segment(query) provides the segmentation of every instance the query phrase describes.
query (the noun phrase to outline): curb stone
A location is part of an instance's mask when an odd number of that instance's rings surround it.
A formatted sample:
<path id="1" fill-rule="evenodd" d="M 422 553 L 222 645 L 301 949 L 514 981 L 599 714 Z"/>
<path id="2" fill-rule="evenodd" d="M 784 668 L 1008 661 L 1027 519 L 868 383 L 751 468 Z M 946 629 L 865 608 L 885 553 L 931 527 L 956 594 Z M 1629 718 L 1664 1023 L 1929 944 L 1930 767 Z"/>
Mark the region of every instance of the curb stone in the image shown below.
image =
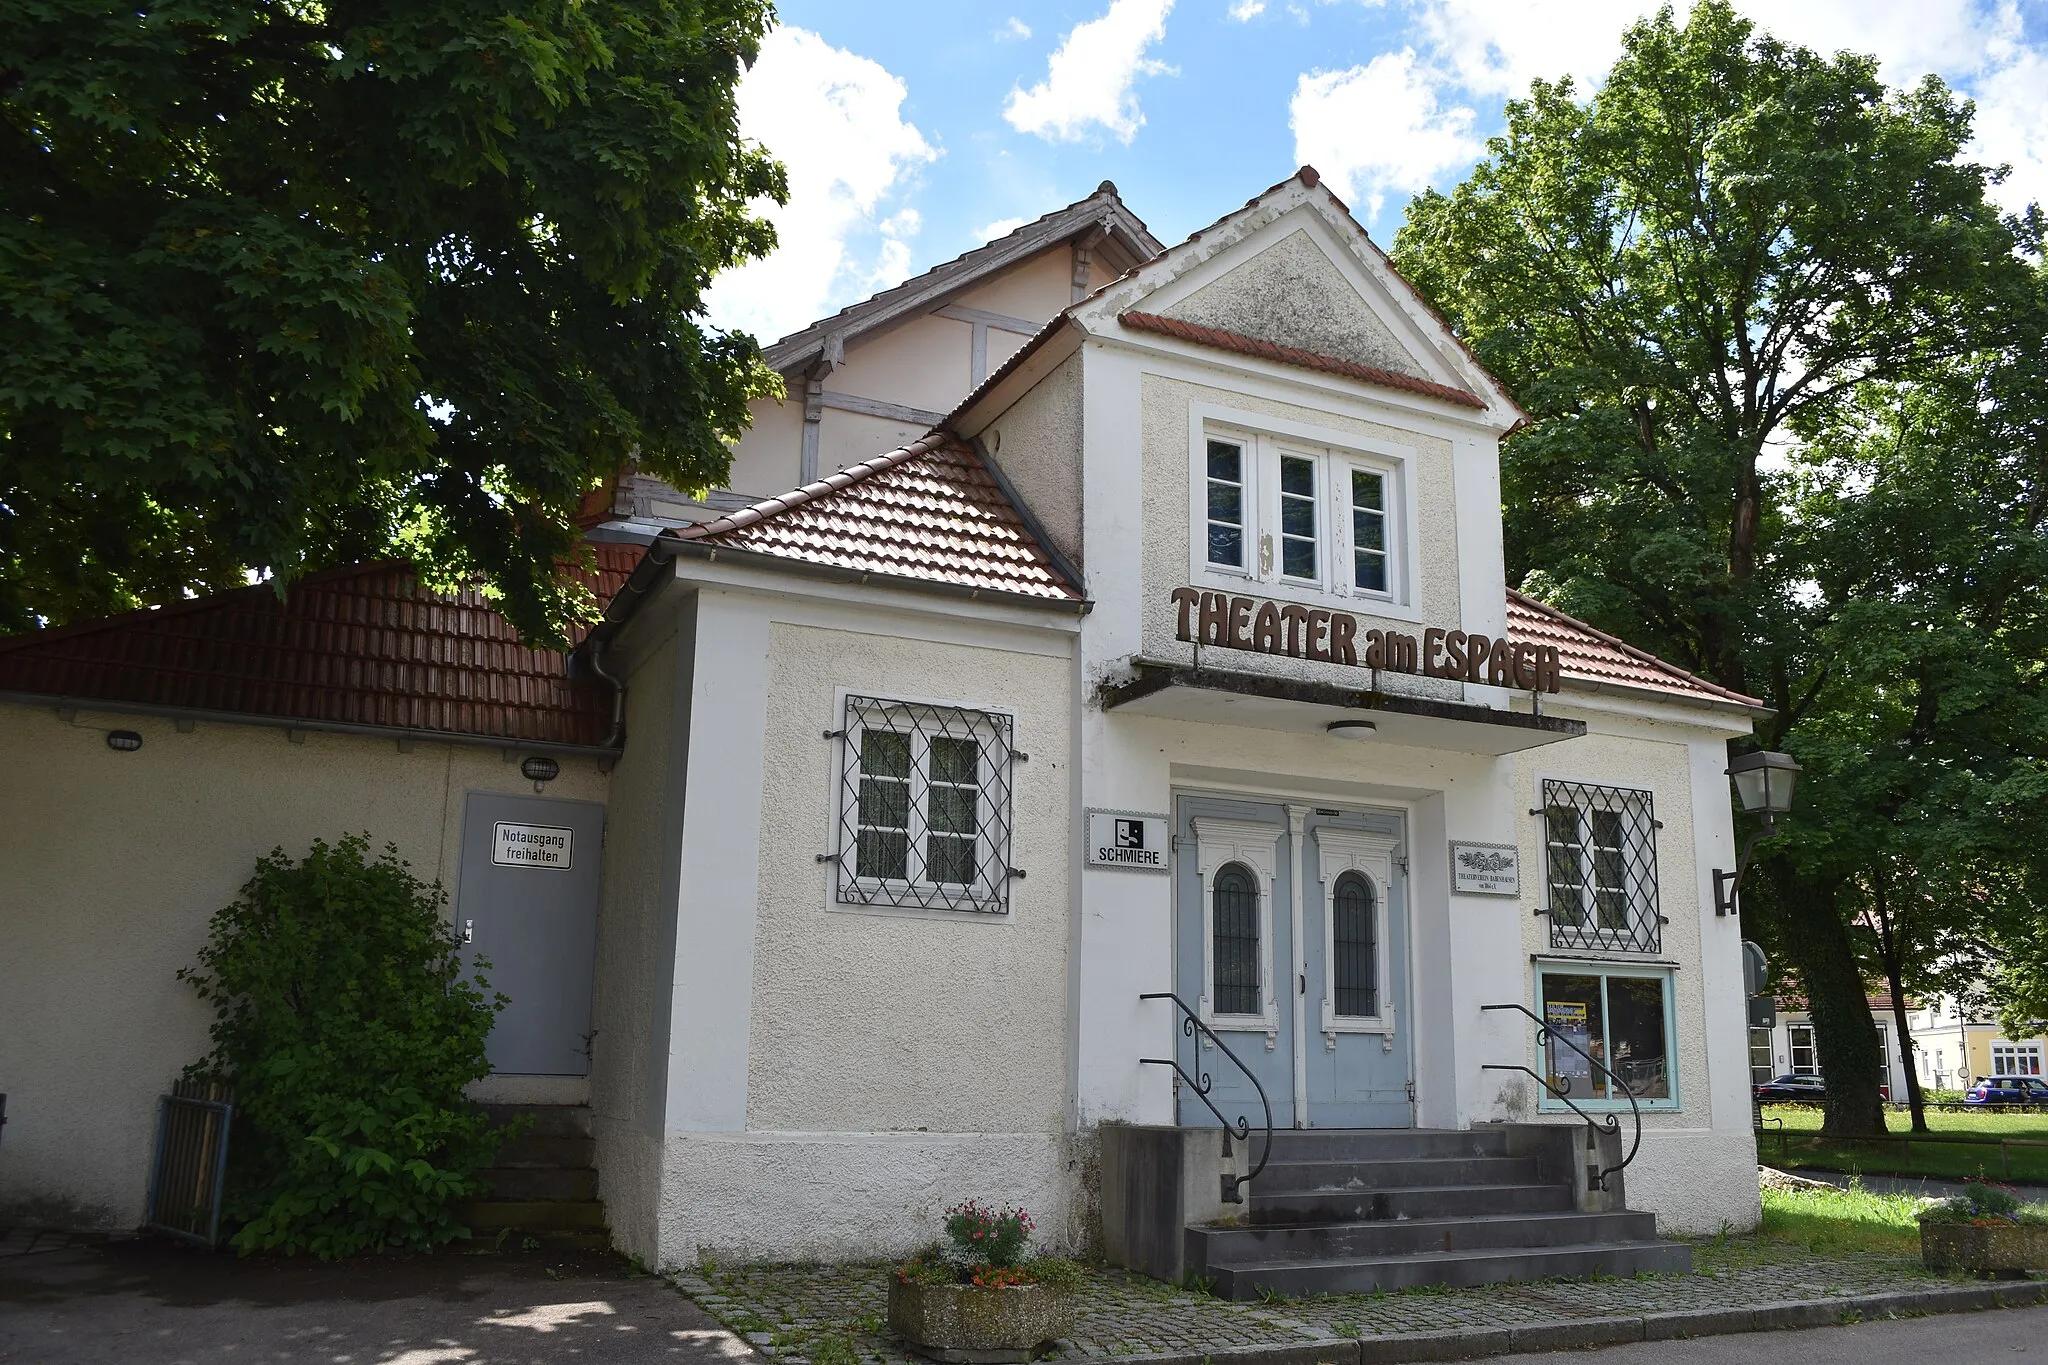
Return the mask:
<path id="1" fill-rule="evenodd" d="M 1220 1346 L 1208 1351 L 1137 1352 L 1118 1357 L 1120 1365 L 1399 1365 L 1584 1348 L 1689 1337 L 1836 1326 L 1848 1319 L 1867 1321 L 2048 1304 L 2048 1280 L 1963 1284 L 1830 1298 L 1580 1319 L 1561 1319 L 1504 1327 L 1475 1327 L 1265 1344 Z M 684 1271 L 670 1282 L 702 1303 L 730 1307 L 733 1301 L 697 1276 Z M 772 1333 L 737 1333 L 767 1359 L 801 1360 L 801 1355 L 771 1346 Z M 1327 1329 L 1289 1318 L 1268 1325 L 1320 1337 Z M 1113 1352 L 1082 1347 L 1085 1359 L 1107 1359 Z"/>
<path id="2" fill-rule="evenodd" d="M 1610 1317 L 1517 1326 L 1512 1333 L 1511 1353 L 1533 1353 L 1623 1344 L 1647 1339 L 1645 1317 Z"/>
<path id="3" fill-rule="evenodd" d="M 1754 1330 L 1753 1311 L 1746 1307 L 1697 1310 L 1679 1310 L 1649 1313 L 1642 1316 L 1643 1341 L 1655 1341 L 1742 1333 Z"/>
<path id="4" fill-rule="evenodd" d="M 1395 1365 L 1402 1362 L 1429 1362 L 1462 1360 L 1508 1353 L 1512 1348 L 1513 1328 L 1479 1328 L 1361 1338 L 1357 1343 L 1359 1365 Z"/>

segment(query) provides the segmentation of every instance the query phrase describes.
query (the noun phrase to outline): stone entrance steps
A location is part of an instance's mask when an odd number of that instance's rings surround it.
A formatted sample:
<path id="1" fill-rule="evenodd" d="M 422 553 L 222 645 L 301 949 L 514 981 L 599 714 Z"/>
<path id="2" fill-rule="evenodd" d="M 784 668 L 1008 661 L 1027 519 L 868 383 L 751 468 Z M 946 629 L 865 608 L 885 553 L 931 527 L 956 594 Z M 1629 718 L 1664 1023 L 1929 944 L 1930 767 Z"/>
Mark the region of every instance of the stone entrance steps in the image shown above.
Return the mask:
<path id="1" fill-rule="evenodd" d="M 604 1250 L 610 1246 L 608 1224 L 599 1193 L 589 1106 L 547 1105 L 527 1106 L 486 1104 L 494 1123 L 502 1125 L 529 1115 L 527 1130 L 502 1144 L 494 1166 L 480 1173 L 492 1190 L 489 1198 L 467 1205 L 462 1213 L 475 1241 L 519 1248 L 529 1238 L 550 1246 Z"/>
<path id="2" fill-rule="evenodd" d="M 1187 1228 L 1187 1261 L 1193 1273 L 1213 1280 L 1215 1292 L 1235 1300 L 1277 1294 L 1356 1293 L 1440 1285 L 1459 1286 L 1554 1277 L 1690 1271 L 1691 1248 L 1657 1238 L 1654 1215 L 1624 1210 L 1576 1210 L 1571 1172 L 1535 1156 L 1511 1154 L 1507 1132 L 1482 1128 L 1462 1131 L 1292 1131 L 1275 1133 L 1272 1160 L 1248 1190 L 1242 1221 Z M 1248 1161 L 1262 1139 L 1239 1145 L 1239 1161 Z"/>

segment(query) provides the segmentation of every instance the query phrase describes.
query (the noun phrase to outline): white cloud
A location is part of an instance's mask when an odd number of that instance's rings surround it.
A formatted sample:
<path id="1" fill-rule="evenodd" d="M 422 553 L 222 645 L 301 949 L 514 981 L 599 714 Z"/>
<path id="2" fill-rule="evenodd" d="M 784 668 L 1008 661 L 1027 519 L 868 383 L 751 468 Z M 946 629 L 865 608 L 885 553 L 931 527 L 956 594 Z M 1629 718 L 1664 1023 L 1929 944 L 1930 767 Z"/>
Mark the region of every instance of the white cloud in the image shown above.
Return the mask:
<path id="1" fill-rule="evenodd" d="M 1024 217 L 1006 217 L 988 223 L 977 229 L 975 234 L 979 241 L 985 243 L 1007 235 L 1031 220 Z"/>
<path id="2" fill-rule="evenodd" d="M 1584 90 L 1595 86 L 1620 52 L 1622 34 L 1630 23 L 1657 7 L 1642 0 L 1425 0 L 1416 17 L 1434 63 L 1450 81 L 1476 96 L 1524 96 L 1532 79 L 1573 76 Z"/>
<path id="3" fill-rule="evenodd" d="M 1004 118 L 1018 131 L 1035 134 L 1051 142 L 1078 141 L 1098 126 L 1128 145 L 1144 122 L 1133 87 L 1140 76 L 1170 73 L 1174 69 L 1145 55 L 1151 47 L 1162 41 L 1173 0 L 1113 0 L 1104 16 L 1076 26 L 1049 59 L 1047 79 L 1027 89 L 1013 88 L 1004 107 Z"/>
<path id="4" fill-rule="evenodd" d="M 996 42 L 1017 41 L 1028 39 L 1032 36 L 1032 29 L 1019 18 L 1011 16 L 1004 25 L 992 35 Z"/>
<path id="5" fill-rule="evenodd" d="M 1233 0 L 1228 9 L 1229 17 L 1239 22 L 1246 22 L 1262 13 L 1266 7 L 1265 0 Z"/>
<path id="6" fill-rule="evenodd" d="M 1337 195 L 1358 208 L 1361 194 L 1365 219 L 1377 217 L 1389 191 L 1417 192 L 1446 172 L 1462 170 L 1477 158 L 1482 144 L 1473 132 L 1476 115 L 1471 108 L 1441 102 L 1437 78 L 1419 65 L 1413 49 L 1382 54 L 1368 64 L 1339 71 L 1307 73 L 1300 77 L 1289 109 L 1297 163 L 1315 166 Z"/>
<path id="7" fill-rule="evenodd" d="M 1884 81 L 1903 88 L 1933 71 L 1978 101 L 1977 137 L 1969 154 L 1989 164 L 2011 163 L 2014 174 L 1995 194 L 2010 209 L 2048 194 L 2048 50 L 2027 44 L 2017 0 L 1804 0 L 1793 6 L 1779 0 L 1735 0 L 1759 30 L 1828 55 L 1847 50 L 1875 55 Z M 1533 79 L 1572 76 L 1583 92 L 1595 88 L 1619 54 L 1627 27 L 1657 11 L 1659 0 L 1412 0 L 1411 10 L 1428 64 L 1423 77 L 1479 101 L 1523 95 Z M 1692 6 L 1685 0 L 1673 6 L 1682 23 Z"/>
<path id="8" fill-rule="evenodd" d="M 2011 62 L 1976 83 L 1977 111 L 1975 154 L 1987 164 L 2010 164 L 2012 174 L 1994 193 L 2004 208 L 2017 211 L 2032 201 L 2048 206 L 2048 107 L 2048 53 L 2037 48 L 2019 52 Z"/>
<path id="9" fill-rule="evenodd" d="M 708 299 L 712 320 L 720 326 L 746 329 L 765 341 L 784 335 L 883 284 L 895 284 L 909 272 L 910 245 L 922 222 L 912 208 L 886 216 L 886 207 L 938 153 L 902 114 L 905 83 L 874 61 L 832 46 L 813 32 L 788 26 L 769 33 L 754 67 L 743 77 L 737 95 L 743 133 L 763 143 L 789 169 L 790 203 L 784 209 L 762 206 L 776 224 L 780 244 L 769 257 L 718 277 Z"/>

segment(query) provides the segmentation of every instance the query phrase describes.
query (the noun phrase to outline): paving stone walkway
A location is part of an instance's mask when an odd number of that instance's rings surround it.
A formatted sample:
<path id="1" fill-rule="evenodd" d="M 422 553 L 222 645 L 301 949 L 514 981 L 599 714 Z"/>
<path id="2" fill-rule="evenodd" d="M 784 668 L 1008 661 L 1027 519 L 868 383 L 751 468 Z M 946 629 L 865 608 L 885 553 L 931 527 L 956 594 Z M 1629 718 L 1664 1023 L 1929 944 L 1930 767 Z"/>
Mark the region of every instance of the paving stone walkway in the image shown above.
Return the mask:
<path id="1" fill-rule="evenodd" d="M 1568 1281 L 1246 1303 L 1231 1303 L 1116 1270 L 1092 1270 L 1080 1295 L 1075 1333 L 1046 1356 L 1053 1361 L 1242 1357 L 1300 1361 L 1445 1358 L 1391 1348 L 1468 1337 L 1473 1356 L 1529 1348 L 1531 1343 L 1580 1344 L 1663 1335 L 1854 1320 L 1867 1308 L 1918 1313 L 2040 1297 L 2041 1284 L 2014 1285 L 1999 1298 L 1970 1283 L 1937 1277 L 1905 1258 L 1851 1254 L 1817 1256 L 1799 1247 L 1752 1238 L 1696 1243 L 1696 1274 Z M 701 1267 L 675 1276 L 676 1286 L 769 1357 L 794 1365 L 905 1365 L 913 1360 L 886 1330 L 886 1265 Z M 1613 1329 L 1616 1322 L 1636 1323 L 1635 1335 Z"/>
<path id="2" fill-rule="evenodd" d="M 0 1258 L 55 1251 L 73 1247 L 99 1245 L 111 1239 L 109 1234 L 97 1232 L 75 1232 L 25 1227 L 0 1227 Z"/>

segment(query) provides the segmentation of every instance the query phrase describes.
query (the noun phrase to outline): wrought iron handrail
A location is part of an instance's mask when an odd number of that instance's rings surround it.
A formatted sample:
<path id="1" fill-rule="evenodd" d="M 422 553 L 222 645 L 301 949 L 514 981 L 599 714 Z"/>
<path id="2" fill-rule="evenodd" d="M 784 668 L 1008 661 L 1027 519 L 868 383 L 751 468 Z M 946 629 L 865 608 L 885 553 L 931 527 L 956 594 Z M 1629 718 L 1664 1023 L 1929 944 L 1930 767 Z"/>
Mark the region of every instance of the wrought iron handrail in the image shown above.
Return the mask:
<path id="1" fill-rule="evenodd" d="M 1140 994 L 1140 1001 L 1163 999 L 1172 1000 L 1183 1016 L 1179 1032 L 1193 1040 L 1205 1035 L 1252 1084 L 1261 1101 L 1265 1115 L 1265 1140 L 1257 1164 L 1245 1175 L 1223 1175 L 1225 1202 L 1241 1202 L 1240 1187 L 1256 1178 L 1266 1167 L 1272 1150 L 1274 1128 L 1270 1101 L 1254 1073 L 1177 994 L 1169 991 Z M 1140 1058 L 1140 1065 L 1169 1065 L 1225 1129 L 1247 1143 L 1253 1125 L 1241 1114 L 1233 1125 L 1208 1097 L 1213 1084 L 1212 1077 L 1200 1068 L 1198 1040 L 1196 1048 L 1196 1075 L 1192 1075 L 1177 1061 L 1178 1042 L 1170 1059 Z"/>
<path id="2" fill-rule="evenodd" d="M 1633 1091 L 1616 1073 L 1553 1029 L 1546 1021 L 1525 1006 L 1518 1003 L 1481 1005 L 1481 1011 L 1516 1010 L 1538 1025 L 1536 1040 L 1540 1048 L 1554 1039 L 1569 1048 L 1606 1077 L 1611 1095 L 1617 1088 L 1629 1103 L 1634 1124 L 1634 1138 L 1627 1155 L 1616 1165 L 1600 1169 L 1588 1180 L 1592 1188 L 1604 1190 L 1606 1177 L 1619 1172 L 1632 1162 L 1640 1147 L 1642 1132 L 1641 1112 Z M 1561 1085 L 1523 1065 L 1483 1064 L 1481 1069 L 1519 1071 L 1533 1078 L 1551 1095 L 1566 1105 L 1595 1131 L 1613 1135 L 1621 1133 L 1618 1116 L 1611 1112 L 1606 1114 L 1604 1123 L 1598 1122 L 1572 1099 L 1569 1093 L 1570 1077 L 1562 1077 Z"/>

